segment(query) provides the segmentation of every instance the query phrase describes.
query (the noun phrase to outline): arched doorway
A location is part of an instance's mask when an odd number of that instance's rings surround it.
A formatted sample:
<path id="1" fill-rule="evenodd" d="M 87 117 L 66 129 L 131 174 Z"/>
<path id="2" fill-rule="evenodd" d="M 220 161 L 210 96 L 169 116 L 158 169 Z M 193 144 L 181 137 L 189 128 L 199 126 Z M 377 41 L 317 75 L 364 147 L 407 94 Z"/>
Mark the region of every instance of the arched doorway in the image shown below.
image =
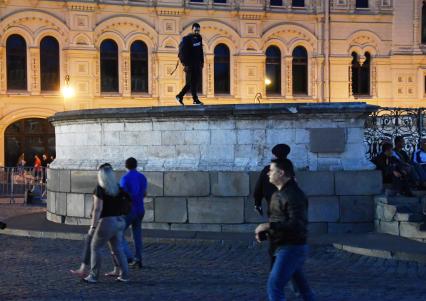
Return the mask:
<path id="1" fill-rule="evenodd" d="M 5 147 L 5 166 L 10 167 L 16 166 L 19 156 L 23 153 L 25 154 L 25 158 L 28 166 L 33 166 L 34 156 L 36 153 L 41 157 L 42 153 L 46 153 L 50 156 L 55 156 L 55 135 L 54 128 L 46 119 L 36 118 L 25 119 L 19 120 L 11 124 L 7 127 L 4 135 Z"/>

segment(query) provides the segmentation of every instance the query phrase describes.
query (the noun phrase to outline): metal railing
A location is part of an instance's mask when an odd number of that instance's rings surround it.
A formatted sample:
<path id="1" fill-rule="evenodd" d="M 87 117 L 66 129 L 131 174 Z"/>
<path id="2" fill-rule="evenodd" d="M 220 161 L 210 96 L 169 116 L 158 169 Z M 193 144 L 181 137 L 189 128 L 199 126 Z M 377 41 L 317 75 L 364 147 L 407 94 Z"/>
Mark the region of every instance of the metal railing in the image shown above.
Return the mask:
<path id="1" fill-rule="evenodd" d="M 416 150 L 421 139 L 426 138 L 425 116 L 426 108 L 382 108 L 373 113 L 366 119 L 364 129 L 364 140 L 366 147 L 366 156 L 368 159 L 372 159 L 380 153 L 383 142 L 394 142 L 395 137 L 400 136 L 404 137 L 405 143 L 405 149 L 410 155 Z"/>
<path id="2" fill-rule="evenodd" d="M 47 177 L 46 168 L 42 167 L 38 168 L 28 167 L 0 167 L 0 198 L 4 199 L 8 199 L 10 204 L 17 203 L 17 199 L 23 199 L 23 203 L 43 203 L 47 197 L 46 183 Z"/>

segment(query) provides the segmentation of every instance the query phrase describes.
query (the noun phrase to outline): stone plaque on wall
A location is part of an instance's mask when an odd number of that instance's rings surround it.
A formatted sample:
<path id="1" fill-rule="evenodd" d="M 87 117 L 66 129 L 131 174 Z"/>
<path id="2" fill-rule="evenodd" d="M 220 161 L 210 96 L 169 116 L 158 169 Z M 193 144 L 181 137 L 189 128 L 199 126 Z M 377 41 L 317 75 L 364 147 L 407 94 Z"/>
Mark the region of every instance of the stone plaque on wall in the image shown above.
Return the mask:
<path id="1" fill-rule="evenodd" d="M 345 150 L 346 138 L 346 134 L 345 129 L 341 128 L 318 128 L 314 129 L 310 129 L 310 142 L 309 147 L 311 152 L 316 153 L 343 153 Z"/>

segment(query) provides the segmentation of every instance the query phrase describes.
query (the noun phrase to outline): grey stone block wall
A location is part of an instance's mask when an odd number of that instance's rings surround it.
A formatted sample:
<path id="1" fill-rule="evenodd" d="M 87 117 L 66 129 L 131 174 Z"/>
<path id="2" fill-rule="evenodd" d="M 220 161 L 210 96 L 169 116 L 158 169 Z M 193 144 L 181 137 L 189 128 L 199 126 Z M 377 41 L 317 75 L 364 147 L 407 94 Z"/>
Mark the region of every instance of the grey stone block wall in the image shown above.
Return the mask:
<path id="1" fill-rule="evenodd" d="M 148 180 L 148 195 L 145 200 L 144 228 L 183 231 L 226 231 L 239 232 L 252 231 L 256 224 L 267 221 L 267 204 L 263 199 L 264 216 L 259 216 L 254 210 L 254 201 L 252 195 L 260 172 L 194 172 L 186 171 L 156 172 L 144 172 Z M 360 172 L 322 171 L 297 171 L 296 175 L 297 181 L 309 198 L 309 231 L 313 234 L 353 232 L 369 232 L 374 226 L 374 192 L 381 190 L 380 173 L 373 171 Z M 89 224 L 93 198 L 92 193 L 96 183 L 96 171 L 74 170 L 61 170 L 49 169 L 47 214 L 48 219 L 58 222 L 81 224 Z M 376 186 L 363 187 L 357 195 L 355 190 L 346 186 L 351 178 L 356 180 L 368 177 Z M 117 178 L 122 175 L 124 171 L 117 171 Z"/>

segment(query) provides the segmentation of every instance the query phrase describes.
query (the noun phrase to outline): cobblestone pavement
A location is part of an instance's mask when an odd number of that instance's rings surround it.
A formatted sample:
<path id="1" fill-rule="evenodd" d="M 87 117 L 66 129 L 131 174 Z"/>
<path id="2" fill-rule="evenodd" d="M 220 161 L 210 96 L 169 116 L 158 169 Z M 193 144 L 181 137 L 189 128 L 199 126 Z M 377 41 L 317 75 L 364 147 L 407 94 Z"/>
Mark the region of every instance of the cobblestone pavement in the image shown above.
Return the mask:
<path id="1" fill-rule="evenodd" d="M 4 221 L 9 218 L 16 216 L 46 211 L 45 207 L 34 206 L 19 204 L 7 204 L 3 202 L 9 202 L 9 200 L 1 199 L 0 200 L 0 221 Z"/>
<path id="2" fill-rule="evenodd" d="M 195 241 L 152 243 L 145 243 L 144 256 L 146 268 L 131 272 L 132 283 L 117 283 L 112 279 L 101 278 L 97 284 L 85 284 L 69 274 L 68 269 L 78 267 L 82 242 L 62 240 L 27 238 L 0 235 L 0 300 L 145 300 L 209 300 L 245 300 L 249 301 L 266 300 L 265 287 L 268 271 L 268 261 L 265 246 L 241 244 L 221 244 L 217 242 L 204 243 Z M 313 246 L 306 267 L 307 275 L 313 288 L 316 292 L 319 300 L 335 301 L 404 300 L 426 300 L 426 266 L 408 262 L 399 262 L 350 254 L 323 246 Z M 110 258 L 105 251 L 103 273 L 111 268 Z M 299 300 L 290 291 L 286 289 L 288 300 Z"/>

